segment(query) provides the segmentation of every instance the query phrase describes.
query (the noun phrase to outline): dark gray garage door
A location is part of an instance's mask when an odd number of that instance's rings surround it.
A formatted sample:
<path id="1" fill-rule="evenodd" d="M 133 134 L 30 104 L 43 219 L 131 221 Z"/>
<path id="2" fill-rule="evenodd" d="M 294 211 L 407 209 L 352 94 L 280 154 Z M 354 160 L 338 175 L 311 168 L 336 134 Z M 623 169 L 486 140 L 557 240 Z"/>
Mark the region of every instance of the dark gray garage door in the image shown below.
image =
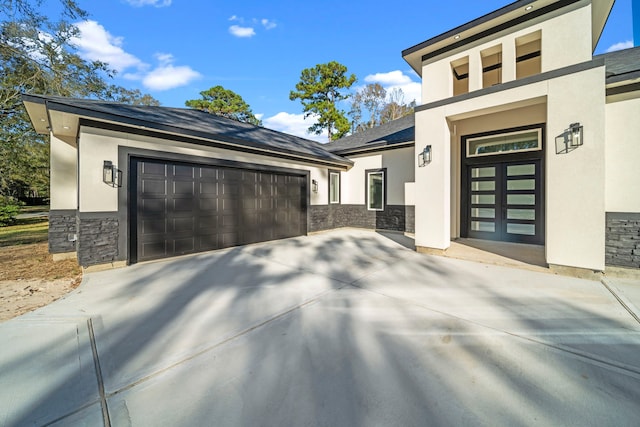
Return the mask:
<path id="1" fill-rule="evenodd" d="M 142 159 L 134 159 L 131 166 L 134 188 L 131 224 L 136 228 L 132 231 L 131 262 L 142 261 L 295 236 L 306 234 L 306 177 L 287 174 L 224 167 Z"/>

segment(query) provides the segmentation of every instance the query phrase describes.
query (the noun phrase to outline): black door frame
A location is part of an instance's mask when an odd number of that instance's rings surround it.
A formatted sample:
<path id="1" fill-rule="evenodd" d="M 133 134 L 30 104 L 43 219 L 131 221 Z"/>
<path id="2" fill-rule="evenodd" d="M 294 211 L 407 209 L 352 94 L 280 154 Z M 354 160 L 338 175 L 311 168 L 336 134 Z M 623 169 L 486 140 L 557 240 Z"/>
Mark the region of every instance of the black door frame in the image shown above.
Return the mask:
<path id="1" fill-rule="evenodd" d="M 546 218 L 545 213 L 545 155 L 546 147 L 545 140 L 546 128 L 545 124 L 535 124 L 533 125 L 523 126 L 461 136 L 461 160 L 460 177 L 461 181 L 460 192 L 461 196 L 460 205 L 460 235 L 464 238 L 469 237 L 470 221 L 470 200 L 471 192 L 469 188 L 470 174 L 471 167 L 509 163 L 525 163 L 532 160 L 539 162 L 539 178 L 536 184 L 539 189 L 540 196 L 535 205 L 535 216 L 541 220 L 536 220 L 536 224 L 539 228 L 539 232 L 533 238 L 521 237 L 517 243 L 524 243 L 544 245 L 545 241 Z M 467 139 L 483 137 L 528 130 L 541 130 L 541 150 L 482 156 L 467 158 Z M 496 176 L 496 185 L 503 185 L 501 177 Z M 496 212 L 496 215 L 502 215 L 502 212 Z M 497 240 L 490 238 L 486 238 L 490 240 Z"/>

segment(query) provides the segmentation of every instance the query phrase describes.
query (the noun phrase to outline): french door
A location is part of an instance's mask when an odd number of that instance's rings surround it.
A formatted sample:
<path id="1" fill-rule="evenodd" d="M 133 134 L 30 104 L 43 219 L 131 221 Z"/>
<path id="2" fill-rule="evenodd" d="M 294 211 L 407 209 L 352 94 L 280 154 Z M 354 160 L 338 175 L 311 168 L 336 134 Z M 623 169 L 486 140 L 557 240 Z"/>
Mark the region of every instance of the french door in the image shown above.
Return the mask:
<path id="1" fill-rule="evenodd" d="M 541 159 L 507 161 L 491 163 L 471 164 L 466 165 L 466 200 L 463 218 L 463 236 L 474 238 L 533 244 L 544 244 L 544 230 L 543 187 Z"/>

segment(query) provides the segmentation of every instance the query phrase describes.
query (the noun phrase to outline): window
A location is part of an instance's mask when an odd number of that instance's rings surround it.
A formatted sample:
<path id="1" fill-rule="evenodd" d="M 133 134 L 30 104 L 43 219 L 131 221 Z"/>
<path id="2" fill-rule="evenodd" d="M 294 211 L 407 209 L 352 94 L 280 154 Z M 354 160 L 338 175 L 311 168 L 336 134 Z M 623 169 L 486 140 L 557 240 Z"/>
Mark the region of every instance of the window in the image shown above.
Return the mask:
<path id="1" fill-rule="evenodd" d="M 329 204 L 336 204 L 340 203 L 340 172 L 329 172 Z"/>
<path id="2" fill-rule="evenodd" d="M 367 181 L 367 190 L 366 194 L 367 198 L 367 206 L 369 210 L 373 210 L 380 211 L 384 210 L 385 200 L 385 170 L 366 171 Z"/>
<path id="3" fill-rule="evenodd" d="M 467 139 L 466 142 L 467 157 L 476 157 L 519 152 L 536 151 L 542 149 L 541 130 L 539 129 L 530 130 L 506 133 L 495 135 Z"/>
<path id="4" fill-rule="evenodd" d="M 453 77 L 453 96 L 469 93 L 469 57 L 465 57 L 452 62 L 451 65 Z"/>

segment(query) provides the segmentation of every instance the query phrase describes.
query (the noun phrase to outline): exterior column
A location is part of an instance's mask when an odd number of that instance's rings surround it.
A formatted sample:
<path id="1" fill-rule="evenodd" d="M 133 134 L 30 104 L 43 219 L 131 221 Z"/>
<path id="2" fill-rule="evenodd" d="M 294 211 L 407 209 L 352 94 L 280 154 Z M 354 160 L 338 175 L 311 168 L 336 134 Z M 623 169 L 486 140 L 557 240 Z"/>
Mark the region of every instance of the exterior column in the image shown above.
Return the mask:
<path id="1" fill-rule="evenodd" d="M 417 112 L 415 122 L 415 163 L 416 167 L 415 180 L 416 196 L 415 203 L 415 244 L 419 251 L 427 252 L 434 251 L 442 251 L 450 247 L 451 229 L 451 157 L 450 132 L 442 109 L 438 108 L 429 110 Z M 423 167 L 418 166 L 418 155 L 426 145 L 432 145 L 432 161 Z"/>

